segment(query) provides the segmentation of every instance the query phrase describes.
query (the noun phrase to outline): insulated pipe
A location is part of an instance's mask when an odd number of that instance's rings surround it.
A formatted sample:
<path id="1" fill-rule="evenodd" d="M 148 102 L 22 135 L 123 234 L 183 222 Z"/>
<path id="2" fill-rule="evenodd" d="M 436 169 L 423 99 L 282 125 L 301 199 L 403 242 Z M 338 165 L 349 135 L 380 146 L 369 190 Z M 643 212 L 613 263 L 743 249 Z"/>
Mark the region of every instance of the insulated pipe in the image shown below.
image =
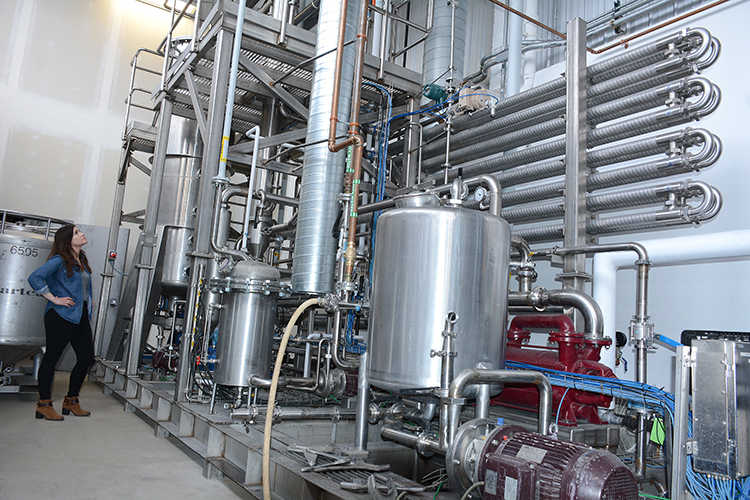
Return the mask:
<path id="1" fill-rule="evenodd" d="M 466 369 L 459 373 L 452 381 L 449 389 L 448 398 L 450 402 L 450 411 L 449 443 L 453 443 L 459 425 L 461 409 L 465 401 L 463 394 L 469 385 L 479 383 L 524 384 L 535 385 L 539 392 L 539 405 L 538 432 L 543 435 L 548 435 L 550 430 L 552 407 L 552 388 L 550 382 L 543 373 L 534 371 L 516 370 L 498 370 Z"/>
<path id="2" fill-rule="evenodd" d="M 694 103 L 688 103 L 593 129 L 587 133 L 587 144 L 592 147 L 660 130 L 672 126 L 692 121 L 698 112 L 709 113 L 715 109 L 716 101 L 707 98 L 705 108 L 697 111 Z M 464 163 L 523 145 L 548 139 L 562 134 L 565 129 L 565 119 L 558 118 L 522 130 L 483 141 L 451 152 L 450 161 L 452 165 Z M 528 154 L 532 151 L 544 154 L 539 160 L 560 154 L 564 151 L 565 138 L 527 149 Z M 464 173 L 469 175 L 488 172 L 485 166 L 497 161 L 493 159 L 464 166 Z M 441 165 L 442 158 L 438 157 L 422 161 L 422 169 L 433 169 Z M 440 180 L 443 176 L 442 171 L 430 176 L 431 179 Z M 504 155 L 501 160 L 510 155 Z"/>
<path id="3" fill-rule="evenodd" d="M 548 305 L 555 306 L 572 307 L 577 309 L 582 314 L 584 321 L 585 337 L 591 339 L 604 339 L 604 329 L 601 309 L 594 299 L 585 293 L 577 290 L 568 288 L 555 290 L 547 290 L 542 287 L 538 287 L 529 292 L 509 292 L 509 306 L 532 306 L 541 311 Z"/>
<path id="4" fill-rule="evenodd" d="M 467 8 L 465 2 L 459 2 L 455 5 L 451 2 L 442 1 L 434 4 L 432 29 L 424 43 L 423 71 L 424 77 L 423 85 L 434 83 L 441 86 L 448 84 L 446 77 L 449 73 L 449 66 L 454 65 L 453 77 L 455 81 L 450 84 L 462 81 L 463 77 L 467 19 Z M 452 37 L 455 43 L 451 46 Z"/>
<path id="5" fill-rule="evenodd" d="M 594 172 L 587 177 L 587 188 L 591 191 L 701 170 L 714 164 L 721 155 L 721 144 L 717 137 L 702 129 L 684 129 L 686 130 L 637 141 L 625 145 L 599 149 L 588 153 L 587 164 L 599 167 L 611 164 L 670 151 L 670 141 L 679 146 L 688 147 L 692 144 L 701 144 L 701 149 L 696 153 L 684 153 L 679 156 L 603 171 Z M 560 161 L 550 161 L 525 166 L 493 174 L 503 185 L 507 187 L 540 180 L 564 174 L 564 164 Z M 565 184 L 561 181 L 517 190 L 503 194 L 503 201 L 506 206 L 532 202 L 559 196 Z M 645 146 L 625 156 L 619 154 L 620 148 L 639 145 Z M 667 139 L 662 146 L 658 145 L 659 137 Z"/>
<path id="6" fill-rule="evenodd" d="M 680 210 L 657 211 L 590 220 L 587 224 L 587 233 L 591 235 L 599 235 L 632 232 L 678 225 L 693 224 L 713 219 L 719 212 L 723 202 L 720 194 L 717 189 L 710 187 L 710 194 L 699 207 L 685 207 Z M 533 242 L 550 241 L 562 239 L 564 228 L 562 224 L 552 225 L 518 230 L 514 233 Z"/>
<path id="7" fill-rule="evenodd" d="M 655 75 L 668 69 L 681 66 L 682 57 L 671 57 L 664 51 L 672 44 L 679 44 L 682 50 L 688 50 L 686 57 L 690 60 L 698 60 L 706 54 L 707 49 L 717 44 L 707 31 L 698 29 L 688 29 L 685 33 L 681 32 L 671 35 L 595 64 L 587 68 L 587 75 L 591 81 L 617 80 L 606 87 L 601 86 L 599 92 L 611 87 L 611 90 L 624 87 L 628 79 L 632 83 L 647 80 L 646 74 Z M 506 115 L 538 104 L 563 95 L 565 91 L 565 79 L 562 77 L 503 100 L 498 107 L 499 115 Z M 474 127 L 489 120 L 489 111 L 480 112 L 474 114 L 457 117 L 454 123 L 454 131 L 457 132 Z M 434 128 L 425 131 L 424 137 L 425 143 L 442 132 Z M 623 69 L 637 74 L 624 80 L 617 79 L 622 76 L 611 72 Z M 688 41 L 692 38 L 700 37 L 700 45 L 696 48 Z M 653 64 L 659 59 L 654 59 L 655 54 L 664 59 L 664 65 Z M 597 92 L 598 85 L 594 84 L 589 89 L 589 96 L 592 91 Z M 706 64 L 712 64 L 717 58 L 712 54 Z M 643 72 L 639 71 L 646 66 L 654 66 Z M 711 49 L 717 53 L 718 49 Z"/>
<path id="8" fill-rule="evenodd" d="M 681 58 L 673 58 L 638 70 L 589 87 L 588 94 L 589 119 L 597 123 L 618 117 L 611 116 L 614 105 L 621 117 L 649 108 L 644 106 L 649 98 L 649 90 L 691 74 L 693 70 L 691 66 L 685 66 Z M 541 123 L 545 112 L 551 116 L 564 110 L 565 98 L 550 93 L 550 99 L 514 112 L 507 111 L 506 100 L 499 102 L 496 111 L 497 119 L 492 119 L 488 112 L 477 112 L 471 122 L 471 127 L 467 128 L 461 116 L 454 119 L 452 144 L 454 149 L 464 144 L 471 144 L 482 138 L 495 136 L 499 133 L 517 132 L 520 126 Z M 440 139 L 423 148 L 423 156 L 429 157 L 442 149 L 444 140 Z M 606 102 L 613 99 L 623 99 L 635 93 L 631 100 L 614 103 Z M 672 89 L 661 88 L 653 99 Z M 425 133 L 425 137 L 428 141 L 436 133 Z M 640 108 L 627 113 L 637 102 Z M 683 86 L 684 82 L 676 82 L 671 85 Z M 694 104 L 700 108 L 703 104 L 699 102 Z M 395 163 L 399 163 L 401 158 L 396 158 Z M 431 167 L 428 161 L 426 168 Z"/>
<path id="9" fill-rule="evenodd" d="M 709 208 L 715 206 L 715 197 L 707 183 L 687 181 L 685 182 L 635 189 L 629 189 L 613 193 L 595 194 L 587 194 L 586 199 L 587 209 L 594 212 L 638 207 L 658 203 L 664 203 L 676 196 L 683 198 L 702 196 L 702 203 L 697 207 L 688 209 L 687 215 L 691 216 L 705 213 Z M 501 210 L 502 217 L 510 223 L 520 223 L 560 217 L 564 215 L 564 205 L 560 199 L 531 205 L 524 205 Z"/>
<path id="10" fill-rule="evenodd" d="M 587 144 L 592 147 L 609 143 L 691 121 L 694 117 L 693 113 L 688 112 L 688 104 L 672 108 L 593 129 L 588 132 Z M 504 170 L 530 162 L 539 161 L 563 154 L 565 149 L 565 139 L 561 138 L 492 158 L 478 161 L 462 166 L 464 175 L 475 175 Z M 490 146 L 502 147 L 513 145 L 508 138 L 503 137 L 459 150 L 456 155 L 461 157 L 461 162 L 486 155 L 488 151 L 496 151 Z M 547 133 L 558 124 L 549 122 L 533 129 Z M 427 179 L 442 182 L 444 176 L 442 172 L 430 175 Z M 436 166 L 441 160 L 436 159 L 426 163 Z M 457 170 L 455 167 L 451 172 L 449 179 L 454 177 Z M 542 136 L 535 136 L 533 140 L 540 140 Z M 509 139 L 519 139 L 518 135 Z M 530 134 L 527 130 L 524 135 Z"/>

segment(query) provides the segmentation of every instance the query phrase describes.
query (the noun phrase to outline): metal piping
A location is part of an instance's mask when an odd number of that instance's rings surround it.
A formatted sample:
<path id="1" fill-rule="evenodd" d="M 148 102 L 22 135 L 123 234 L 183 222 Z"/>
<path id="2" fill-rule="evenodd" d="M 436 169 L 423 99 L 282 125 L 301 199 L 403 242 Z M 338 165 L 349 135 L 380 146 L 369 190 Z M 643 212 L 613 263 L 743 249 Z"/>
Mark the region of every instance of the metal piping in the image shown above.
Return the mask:
<path id="1" fill-rule="evenodd" d="M 381 435 L 382 439 L 395 442 L 419 451 L 423 456 L 429 454 L 436 454 L 440 456 L 445 456 L 447 449 L 440 446 L 436 438 L 430 433 L 424 432 L 418 435 L 412 433 L 396 427 L 394 424 L 385 424 L 381 430 Z"/>
<path id="2" fill-rule="evenodd" d="M 336 62 L 333 101 L 331 112 L 328 141 L 328 150 L 335 153 L 351 145 L 354 149 L 351 158 L 351 168 L 347 169 L 345 181 L 345 193 L 351 196 L 347 245 L 344 254 L 344 263 L 345 269 L 344 280 L 350 283 L 353 279 L 353 271 L 356 258 L 356 235 L 362 160 L 364 149 L 364 139 L 359 133 L 359 113 L 361 97 L 362 81 L 365 48 L 366 42 L 368 2 L 364 0 L 360 3 L 359 26 L 357 35 L 356 56 L 354 68 L 351 113 L 348 133 L 349 138 L 336 144 L 336 126 L 338 110 L 338 97 L 340 92 L 341 68 L 341 63 L 345 33 L 346 13 L 349 0 L 343 0 L 339 28 L 338 49 Z"/>
<path id="3" fill-rule="evenodd" d="M 368 443 L 368 414 L 370 390 L 370 385 L 366 377 L 367 351 L 360 356 L 359 361 L 357 396 L 357 402 L 355 426 L 355 439 L 354 441 L 355 449 L 361 451 L 366 451 Z"/>
<path id="4" fill-rule="evenodd" d="M 691 207 L 686 207 L 680 210 L 659 211 L 627 215 L 590 220 L 587 224 L 587 232 L 591 235 L 600 235 L 639 231 L 679 225 L 694 224 L 713 219 L 720 211 L 723 201 L 721 195 L 717 189 L 710 187 L 712 203 L 702 203 L 699 208 Z M 538 242 L 558 240 L 562 238 L 563 224 L 544 226 L 518 230 L 514 233 L 530 241 Z"/>
<path id="5" fill-rule="evenodd" d="M 247 195 L 248 189 L 235 186 L 230 186 L 219 193 L 218 189 L 221 185 L 217 185 L 217 193 L 215 197 L 215 203 L 212 215 L 212 221 L 210 241 L 211 249 L 218 254 L 223 255 L 227 255 L 235 259 L 243 261 L 250 260 L 246 252 L 228 249 L 220 244 L 218 238 L 219 234 L 221 209 L 233 195 Z M 246 201 L 249 205 L 250 200 Z"/>
<path id="6" fill-rule="evenodd" d="M 450 405 L 449 443 L 452 443 L 459 425 L 461 408 L 465 402 L 463 395 L 467 387 L 472 384 L 483 383 L 510 383 L 535 385 L 539 391 L 539 404 L 538 433 L 548 436 L 550 429 L 552 406 L 552 388 L 550 382 L 543 373 L 534 371 L 510 370 L 496 370 L 466 369 L 459 373 L 451 382 L 448 397 Z"/>
<path id="7" fill-rule="evenodd" d="M 241 1 L 238 5 L 237 21 L 235 31 L 230 73 L 228 95 L 223 127 L 222 140 L 222 147 L 217 178 L 219 182 L 226 181 L 226 169 L 229 144 L 229 138 L 231 131 L 232 120 L 236 90 L 237 79 L 239 68 L 239 59 L 242 41 L 243 29 L 246 5 Z"/>
<path id="8" fill-rule="evenodd" d="M 578 310 L 582 314 L 584 321 L 585 337 L 592 339 L 604 339 L 604 334 L 602 313 L 597 303 L 590 296 L 583 292 L 569 288 L 553 290 L 547 290 L 542 287 L 538 287 L 528 292 L 509 292 L 509 306 L 532 306 L 541 311 L 545 309 L 547 305 L 555 306 L 572 307 Z"/>
<path id="9" fill-rule="evenodd" d="M 701 40 L 708 40 L 708 46 L 718 45 L 718 41 L 709 38 L 710 34 L 702 33 L 698 30 L 690 30 L 687 37 L 677 34 L 639 48 L 634 49 L 625 54 L 591 66 L 587 71 L 597 83 L 588 88 L 589 106 L 600 104 L 595 97 L 612 92 L 607 98 L 621 97 L 683 77 L 695 70 L 691 66 L 684 64 L 686 60 L 697 59 L 705 54 L 703 42 L 698 50 L 693 50 L 693 46 L 683 41 L 700 32 Z M 543 85 L 545 92 L 540 92 L 538 87 L 501 101 L 497 107 L 496 117 L 500 118 L 549 101 L 558 98 L 560 104 L 554 106 L 564 110 L 564 97 L 559 100 L 564 93 L 564 79 L 558 79 Z M 507 117 L 497 126 L 489 125 L 491 119 L 489 111 L 481 112 L 468 116 L 458 116 L 454 121 L 453 128 L 460 141 L 463 136 L 459 132 L 466 131 L 473 132 L 469 137 L 476 138 L 482 134 L 486 134 L 508 122 Z M 655 49 L 669 43 L 679 43 L 682 39 L 684 48 L 691 50 L 686 57 L 672 57 L 659 61 L 654 59 Z M 424 136 L 427 142 L 441 132 L 434 128 L 425 131 Z M 442 149 L 442 140 L 426 149 L 426 154 Z M 708 65 L 714 62 L 717 49 L 712 51 L 711 56 L 704 64 Z M 481 131 L 474 130 L 481 125 L 488 125 L 490 129 Z M 612 75 L 612 69 L 625 68 Z M 521 96 L 527 97 L 523 100 L 516 99 Z M 640 57 L 633 58 L 631 54 L 636 54 Z"/>
<path id="10" fill-rule="evenodd" d="M 253 137 L 253 154 L 249 176 L 249 180 L 248 184 L 250 192 L 254 191 L 255 177 L 259 147 L 260 137 L 260 126 L 256 125 L 246 132 L 245 134 L 248 138 Z M 246 204 L 243 224 L 242 239 L 242 250 L 247 252 L 247 246 L 249 221 L 252 205 L 252 198 L 248 198 Z"/>

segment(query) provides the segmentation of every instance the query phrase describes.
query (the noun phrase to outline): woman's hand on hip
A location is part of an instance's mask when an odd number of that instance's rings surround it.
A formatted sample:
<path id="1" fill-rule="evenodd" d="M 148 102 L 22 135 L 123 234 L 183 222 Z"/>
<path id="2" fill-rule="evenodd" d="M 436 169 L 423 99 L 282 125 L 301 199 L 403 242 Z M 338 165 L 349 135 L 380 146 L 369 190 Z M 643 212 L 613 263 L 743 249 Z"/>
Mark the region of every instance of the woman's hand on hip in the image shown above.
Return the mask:
<path id="1" fill-rule="evenodd" d="M 75 305 L 75 303 L 71 297 L 55 297 L 51 300 L 54 304 L 64 306 L 69 308 Z"/>
<path id="2" fill-rule="evenodd" d="M 75 303 L 71 297 L 59 297 L 55 296 L 50 292 L 41 295 L 45 298 L 51 302 L 56 305 L 64 306 L 69 308 L 74 306 Z"/>

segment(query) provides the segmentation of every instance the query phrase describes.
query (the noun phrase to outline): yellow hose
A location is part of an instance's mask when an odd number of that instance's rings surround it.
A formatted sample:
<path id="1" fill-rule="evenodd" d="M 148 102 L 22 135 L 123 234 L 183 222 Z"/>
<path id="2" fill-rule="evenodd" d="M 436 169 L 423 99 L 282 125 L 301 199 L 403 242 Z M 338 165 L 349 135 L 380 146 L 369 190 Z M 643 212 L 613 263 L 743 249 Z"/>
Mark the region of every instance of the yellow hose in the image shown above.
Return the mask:
<path id="1" fill-rule="evenodd" d="M 262 461 L 262 474 L 263 492 L 264 500 L 272 500 L 270 484 L 270 452 L 273 415 L 276 394 L 283 358 L 287 344 L 293 328 L 300 316 L 308 307 L 318 304 L 318 299 L 314 298 L 306 301 L 298 307 L 292 316 L 287 325 L 282 338 L 277 356 L 273 373 L 271 386 L 269 390 L 268 404 L 265 422 Z"/>

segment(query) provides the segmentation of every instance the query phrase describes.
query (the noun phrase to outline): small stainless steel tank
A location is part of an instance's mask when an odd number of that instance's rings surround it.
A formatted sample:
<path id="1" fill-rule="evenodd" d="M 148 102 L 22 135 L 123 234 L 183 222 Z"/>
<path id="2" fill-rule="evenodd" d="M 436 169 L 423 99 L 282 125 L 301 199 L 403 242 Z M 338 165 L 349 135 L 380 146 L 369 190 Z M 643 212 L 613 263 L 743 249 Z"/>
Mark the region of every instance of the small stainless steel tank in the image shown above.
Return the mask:
<path id="1" fill-rule="evenodd" d="M 287 295 L 290 289 L 289 285 L 280 283 L 280 272 L 275 268 L 259 262 L 245 261 L 237 264 L 228 278 L 214 278 L 210 283 L 213 293 L 222 293 L 222 305 L 219 323 L 219 335 L 217 343 L 217 358 L 214 380 L 218 385 L 249 387 L 249 377 L 254 375 L 266 379 L 270 378 L 272 347 L 278 295 Z"/>
<path id="2" fill-rule="evenodd" d="M 508 290 L 508 277 L 510 246 L 510 227 L 503 219 L 483 212 L 450 206 L 445 207 L 435 206 L 426 198 L 405 201 L 378 219 L 375 242 L 367 373 L 368 381 L 373 385 L 395 392 L 440 387 L 441 356 L 431 357 L 431 352 L 442 350 L 446 316 L 451 312 L 457 314 L 455 346 L 456 350 L 454 373 L 483 364 L 487 368 L 505 368 L 505 330 Z"/>
<path id="3" fill-rule="evenodd" d="M 45 239 L 45 232 L 37 233 L 32 227 L 14 226 L 6 226 L 0 236 L 0 364 L 11 365 L 33 354 L 45 345 L 44 313 L 47 301 L 43 297 L 37 296 L 27 281 L 29 275 L 47 261 L 53 242 Z"/>

